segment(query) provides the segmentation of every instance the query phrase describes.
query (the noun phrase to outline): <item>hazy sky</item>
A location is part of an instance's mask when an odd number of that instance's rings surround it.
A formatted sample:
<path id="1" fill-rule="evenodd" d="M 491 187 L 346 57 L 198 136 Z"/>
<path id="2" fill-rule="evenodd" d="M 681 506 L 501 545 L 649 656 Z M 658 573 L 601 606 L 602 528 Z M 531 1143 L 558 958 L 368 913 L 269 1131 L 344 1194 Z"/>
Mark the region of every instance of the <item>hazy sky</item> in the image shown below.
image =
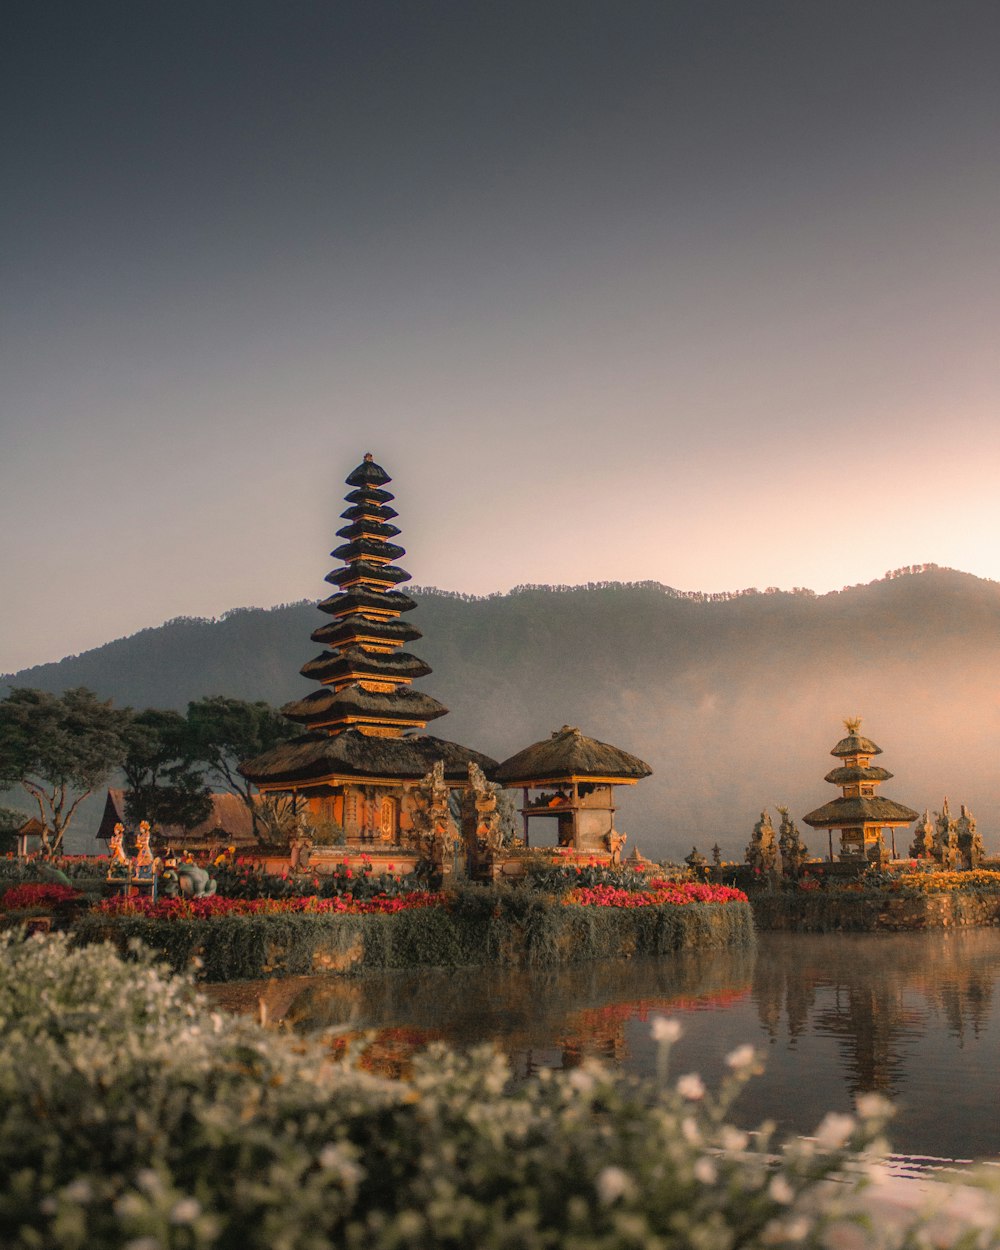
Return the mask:
<path id="1" fill-rule="evenodd" d="M 655 579 L 683 589 L 841 587 L 908 563 L 935 562 L 1000 579 L 1000 4 L 957 0 L 608 0 L 214 1 L 7 0 L 0 37 L 0 126 L 3 135 L 0 515 L 1 671 L 62 657 L 162 620 L 322 595 L 347 473 L 369 449 L 392 475 L 414 582 L 479 594 L 525 582 Z"/>

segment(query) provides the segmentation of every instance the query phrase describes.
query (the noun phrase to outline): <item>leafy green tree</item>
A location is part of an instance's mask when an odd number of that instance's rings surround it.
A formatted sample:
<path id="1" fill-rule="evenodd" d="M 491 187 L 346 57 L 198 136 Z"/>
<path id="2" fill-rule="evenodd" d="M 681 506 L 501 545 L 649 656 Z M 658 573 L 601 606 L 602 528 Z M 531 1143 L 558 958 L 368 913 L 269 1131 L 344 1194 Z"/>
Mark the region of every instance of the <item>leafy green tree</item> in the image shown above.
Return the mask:
<path id="1" fill-rule="evenodd" d="M 124 758 L 128 714 L 97 698 L 93 692 L 83 687 L 69 690 L 58 696 L 31 688 L 16 687 L 0 705 L 0 789 L 20 784 L 36 803 L 43 826 L 42 847 L 47 854 L 61 851 L 66 831 L 83 799 L 105 783 Z"/>
<path id="2" fill-rule="evenodd" d="M 5 853 L 15 850 L 17 833 L 27 819 L 24 812 L 6 807 L 0 807 L 0 853 Z"/>
<path id="3" fill-rule="evenodd" d="M 211 797 L 200 768 L 192 758 L 191 729 L 185 717 L 175 711 L 148 709 L 131 715 L 125 734 L 127 751 L 121 767 L 127 783 L 126 812 L 130 822 L 148 821 L 153 825 L 178 825 L 189 830 L 209 817 L 212 810 Z"/>
<path id="4" fill-rule="evenodd" d="M 300 730 L 264 701 L 250 702 L 223 696 L 213 696 L 189 703 L 187 716 L 190 738 L 191 759 L 204 765 L 208 777 L 241 797 L 250 812 L 255 836 L 260 840 L 262 836 L 254 797 L 257 789 L 238 772 L 239 764 L 287 740 Z"/>

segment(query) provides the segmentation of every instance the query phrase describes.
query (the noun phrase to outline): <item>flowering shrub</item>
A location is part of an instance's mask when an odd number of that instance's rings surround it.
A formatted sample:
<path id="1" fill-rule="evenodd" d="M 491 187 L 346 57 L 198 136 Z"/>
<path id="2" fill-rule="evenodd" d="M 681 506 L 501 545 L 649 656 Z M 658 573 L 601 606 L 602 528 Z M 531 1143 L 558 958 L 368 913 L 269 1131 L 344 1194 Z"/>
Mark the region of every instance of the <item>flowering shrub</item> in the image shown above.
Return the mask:
<path id="1" fill-rule="evenodd" d="M 582 887 L 595 887 L 602 886 L 631 891 L 648 889 L 652 879 L 661 875 L 658 865 L 630 864 L 623 866 L 612 866 L 574 852 L 571 858 L 567 852 L 567 862 L 528 861 L 525 882 L 529 886 L 544 893 L 561 894 Z"/>
<path id="2" fill-rule="evenodd" d="M 392 864 L 387 865 L 389 872 L 375 872 L 373 862 L 366 856 L 362 856 L 362 868 L 353 868 L 345 861 L 335 866 L 332 872 L 322 874 L 268 874 L 249 861 L 237 857 L 234 862 L 210 870 L 217 881 L 218 893 L 229 898 L 254 899 L 260 898 L 281 899 L 300 897 L 334 898 L 349 895 L 356 900 L 378 896 L 396 897 L 422 892 L 424 887 L 412 876 L 395 872 Z"/>
<path id="3" fill-rule="evenodd" d="M 0 898 L 0 910 L 9 911 L 17 911 L 33 909 L 47 909 L 75 902 L 81 899 L 81 894 L 74 888 L 52 883 L 30 883 L 7 889 Z"/>
<path id="4" fill-rule="evenodd" d="M 693 882 L 675 882 L 652 878 L 643 890 L 632 890 L 605 885 L 572 889 L 562 900 L 567 904 L 585 906 L 633 908 L 651 906 L 747 902 L 747 894 L 733 887 Z"/>
<path id="5" fill-rule="evenodd" d="M 163 898 L 154 902 L 147 896 L 117 896 L 103 900 L 96 909 L 100 914 L 140 916 L 156 919 L 208 919 L 227 916 L 273 916 L 293 914 L 389 914 L 409 909 L 442 906 L 442 894 L 416 891 L 403 896 L 377 895 L 367 899 L 355 899 L 348 895 L 325 898 L 314 896 L 298 896 L 275 899 L 266 897 L 250 899 L 228 898 L 217 895 L 199 898 Z"/>
<path id="6" fill-rule="evenodd" d="M 1000 872 L 985 870 L 957 871 L 946 871 L 939 870 L 906 872 L 899 874 L 898 881 L 901 888 L 910 891 L 921 893 L 939 893 L 981 891 L 993 893 L 1000 892 Z"/>
<path id="7" fill-rule="evenodd" d="M 33 939 L 0 947 L 0 1176 L 0 1243 L 8 1250 L 230 1250 L 326 1250 L 337 1245 L 353 1250 L 522 1250 L 651 1248 L 818 1247 L 995 1246 L 996 1210 L 985 1202 L 951 1221 L 947 1240 L 923 1240 L 906 1217 L 866 1222 L 855 1195 L 868 1178 L 854 1151 L 876 1145 L 888 1108 L 871 1094 L 859 1101 L 858 1116 L 828 1115 L 812 1139 L 773 1143 L 768 1128 L 752 1138 L 727 1122 L 727 1108 L 758 1066 L 751 1046 L 732 1051 L 721 1090 L 713 1094 L 694 1073 L 669 1076 L 669 1049 L 681 1032 L 676 1022 L 658 1017 L 651 1026 L 659 1051 L 660 1082 L 642 1083 L 590 1063 L 568 1072 L 545 1072 L 511 1089 L 508 1063 L 487 1048 L 463 1056 L 437 1044 L 415 1060 L 409 1080 L 388 1082 L 335 1061 L 321 1042 L 297 1039 L 210 1011 L 185 979 L 167 976 L 141 954 L 126 967 L 105 946 L 73 951 L 64 941 Z"/>

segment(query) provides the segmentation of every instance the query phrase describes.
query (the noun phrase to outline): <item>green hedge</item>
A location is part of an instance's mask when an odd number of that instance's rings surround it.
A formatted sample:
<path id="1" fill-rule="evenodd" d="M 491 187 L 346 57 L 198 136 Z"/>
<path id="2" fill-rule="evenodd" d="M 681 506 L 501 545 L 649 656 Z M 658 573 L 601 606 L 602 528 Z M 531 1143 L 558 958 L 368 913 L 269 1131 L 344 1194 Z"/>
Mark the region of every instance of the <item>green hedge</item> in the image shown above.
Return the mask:
<path id="1" fill-rule="evenodd" d="M 767 1128 L 754 1143 L 727 1122 L 727 1107 L 756 1064 L 750 1047 L 734 1051 L 721 1097 L 705 1091 L 697 1077 L 665 1079 L 674 1021 L 654 1021 L 661 1081 L 641 1084 L 592 1064 L 510 1085 L 507 1062 L 485 1048 L 466 1057 L 439 1046 L 427 1049 L 407 1082 L 389 1082 L 332 1061 L 322 1041 L 289 1037 L 210 1010 L 184 978 L 170 977 L 140 954 L 127 966 L 106 946 L 72 950 L 63 939 L 0 940 L 0 1241 L 5 1250 L 488 1250 L 827 1250 L 834 1245 L 872 1243 L 851 1223 L 853 1194 L 865 1177 L 852 1152 L 870 1142 L 885 1111 L 869 1097 L 861 1124 L 846 1116 L 828 1116 L 813 1141 L 771 1142 Z M 948 1245 L 986 1246 L 981 1220 L 952 1222 Z M 916 1246 L 912 1231 L 897 1219 L 877 1241 L 881 1250 Z M 823 1178 L 840 1172 L 841 1184 L 822 1186 Z"/>
<path id="2" fill-rule="evenodd" d="M 183 969 L 197 956 L 205 980 L 221 981 L 328 971 L 357 973 L 369 970 L 426 966 L 539 965 L 667 953 L 693 947 L 748 946 L 754 942 L 753 922 L 748 904 L 665 906 L 627 909 L 567 906 L 533 892 L 473 887 L 454 894 L 447 908 L 420 908 L 389 914 L 369 914 L 229 916 L 202 920 L 86 915 L 74 926 L 73 941 L 80 945 L 109 939 L 123 953 L 136 938 L 164 956 L 173 969 Z"/>

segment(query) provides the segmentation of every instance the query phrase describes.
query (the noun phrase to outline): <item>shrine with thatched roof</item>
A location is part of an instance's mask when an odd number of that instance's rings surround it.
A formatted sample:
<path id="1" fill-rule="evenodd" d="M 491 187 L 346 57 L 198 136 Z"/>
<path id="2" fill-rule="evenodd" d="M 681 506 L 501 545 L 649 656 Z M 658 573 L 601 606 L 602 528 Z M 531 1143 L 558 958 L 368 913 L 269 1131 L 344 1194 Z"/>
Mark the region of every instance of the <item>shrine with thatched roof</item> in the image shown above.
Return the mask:
<path id="1" fill-rule="evenodd" d="M 842 787 L 842 796 L 832 800 L 803 817 L 804 822 L 814 828 L 826 828 L 829 832 L 829 859 L 833 859 L 833 830 L 840 830 L 840 859 L 884 859 L 889 857 L 882 830 L 889 830 L 892 846 L 892 857 L 896 858 L 894 829 L 910 825 L 918 816 L 918 812 L 876 793 L 878 785 L 894 776 L 882 767 L 871 765 L 872 756 L 881 754 L 881 748 L 860 733 L 860 718 L 845 720 L 847 735 L 834 746 L 830 753 L 843 762 L 825 776 L 826 782 Z"/>
<path id="2" fill-rule="evenodd" d="M 530 845 L 530 822 L 535 819 L 556 822 L 556 840 L 560 846 L 584 852 L 607 853 L 617 862 L 624 838 L 615 828 L 614 786 L 632 785 L 653 772 L 647 763 L 619 748 L 586 736 L 576 727 L 564 726 L 561 730 L 515 754 L 496 767 L 492 777 L 505 787 L 523 789 L 522 813 L 525 845 Z"/>
<path id="3" fill-rule="evenodd" d="M 303 734 L 239 765 L 241 773 L 266 796 L 290 795 L 301 821 L 315 830 L 335 828 L 346 845 L 370 849 L 396 845 L 419 847 L 419 812 L 427 806 L 420 785 L 435 768 L 446 788 L 465 788 L 471 763 L 490 773 L 496 761 L 467 747 L 420 732 L 432 720 L 444 716 L 448 709 L 427 693 L 413 689 L 411 682 L 432 672 L 427 664 L 400 647 L 421 637 L 420 631 L 398 618 L 418 606 L 397 587 L 411 576 L 395 562 L 406 553 L 393 541 L 401 531 L 394 525 L 393 495 L 383 488 L 391 479 L 369 452 L 345 481 L 352 489 L 346 496 L 345 524 L 336 535 L 344 541 L 330 555 L 344 563 L 326 577 L 337 590 L 317 606 L 330 619 L 310 635 L 325 648 L 301 668 L 302 675 L 320 684 L 318 689 L 283 706 L 283 714 L 303 727 Z"/>

